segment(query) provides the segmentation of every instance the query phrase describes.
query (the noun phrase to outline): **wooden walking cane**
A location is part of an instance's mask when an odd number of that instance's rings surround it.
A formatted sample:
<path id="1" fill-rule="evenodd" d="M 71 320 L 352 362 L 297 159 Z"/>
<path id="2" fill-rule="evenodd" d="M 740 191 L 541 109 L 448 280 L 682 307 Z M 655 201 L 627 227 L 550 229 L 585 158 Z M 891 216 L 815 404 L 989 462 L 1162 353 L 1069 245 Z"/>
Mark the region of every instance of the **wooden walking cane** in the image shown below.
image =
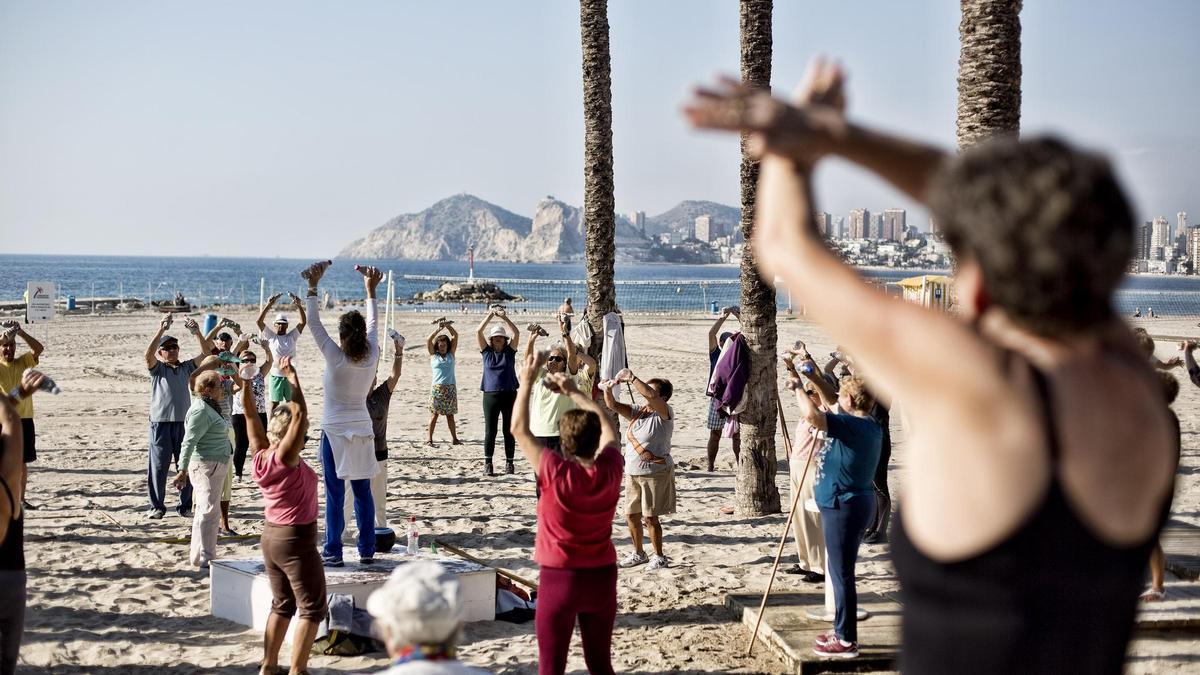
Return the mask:
<path id="1" fill-rule="evenodd" d="M 755 624 L 748 646 L 746 654 L 750 655 L 752 653 L 768 599 L 790 528 L 800 499 L 801 489 L 811 463 L 813 452 L 810 452 L 805 464 L 800 481 L 795 490 L 791 506 L 779 543 L 766 590 L 764 592 Z M 783 430 L 785 449 L 790 462 L 792 446 L 781 400 L 777 396 L 777 407 L 779 419 Z"/>

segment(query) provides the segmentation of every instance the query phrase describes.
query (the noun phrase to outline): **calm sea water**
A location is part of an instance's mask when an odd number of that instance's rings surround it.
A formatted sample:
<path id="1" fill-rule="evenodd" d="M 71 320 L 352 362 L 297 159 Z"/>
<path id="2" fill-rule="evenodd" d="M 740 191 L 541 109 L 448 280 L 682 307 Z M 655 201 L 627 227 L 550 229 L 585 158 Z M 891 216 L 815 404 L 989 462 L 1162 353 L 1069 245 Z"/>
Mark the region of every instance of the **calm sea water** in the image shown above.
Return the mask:
<path id="1" fill-rule="evenodd" d="M 301 293 L 304 283 L 298 274 L 311 260 L 266 258 L 56 256 L 0 255 L 0 300 L 19 300 L 28 281 L 55 281 L 60 296 L 92 297 L 114 297 L 121 291 L 129 298 L 164 300 L 180 292 L 196 305 L 258 303 L 261 278 L 268 295 L 277 291 Z M 701 311 L 715 302 L 719 306 L 738 303 L 738 269 L 733 266 L 654 264 L 624 264 L 616 266 L 618 304 L 626 311 Z M 566 296 L 571 296 L 580 310 L 585 300 L 583 264 L 477 262 L 475 270 L 476 278 L 504 280 L 500 284 L 504 290 L 527 300 L 520 305 L 534 310 L 552 310 Z M 1158 315 L 1200 315 L 1200 277 L 1160 277 L 1140 276 L 1127 278 L 1114 302 L 1123 315 L 1152 307 Z M 356 262 L 372 264 L 395 273 L 397 301 L 404 302 L 416 293 L 436 288 L 440 281 L 403 278 L 407 276 L 465 277 L 469 270 L 466 262 L 377 260 Z M 326 274 L 322 286 L 344 300 L 364 297 L 361 276 L 353 270 L 353 262 L 338 260 Z M 864 276 L 879 282 L 895 281 L 919 273 L 911 270 L 862 270 Z M 458 309 L 427 304 L 401 305 L 401 309 L 436 311 Z M 787 307 L 789 299 L 785 291 L 779 295 L 780 307 Z M 790 298 L 794 304 L 801 305 L 801 298 Z"/>

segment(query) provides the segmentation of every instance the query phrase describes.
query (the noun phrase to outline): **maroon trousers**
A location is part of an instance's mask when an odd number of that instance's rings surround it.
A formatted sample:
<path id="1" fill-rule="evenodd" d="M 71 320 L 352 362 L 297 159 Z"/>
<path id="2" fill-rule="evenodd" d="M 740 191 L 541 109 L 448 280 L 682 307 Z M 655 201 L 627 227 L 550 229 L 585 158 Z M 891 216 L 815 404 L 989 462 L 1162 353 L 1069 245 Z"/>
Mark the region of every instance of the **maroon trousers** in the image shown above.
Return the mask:
<path id="1" fill-rule="evenodd" d="M 586 665 L 591 675 L 609 675 L 614 673 L 611 662 L 611 643 L 617 605 L 616 598 L 617 566 L 611 565 L 603 567 L 580 569 L 540 568 L 539 591 L 536 604 L 535 625 L 539 656 L 539 675 L 560 675 L 565 672 L 569 648 L 575 625 L 578 620 Z"/>

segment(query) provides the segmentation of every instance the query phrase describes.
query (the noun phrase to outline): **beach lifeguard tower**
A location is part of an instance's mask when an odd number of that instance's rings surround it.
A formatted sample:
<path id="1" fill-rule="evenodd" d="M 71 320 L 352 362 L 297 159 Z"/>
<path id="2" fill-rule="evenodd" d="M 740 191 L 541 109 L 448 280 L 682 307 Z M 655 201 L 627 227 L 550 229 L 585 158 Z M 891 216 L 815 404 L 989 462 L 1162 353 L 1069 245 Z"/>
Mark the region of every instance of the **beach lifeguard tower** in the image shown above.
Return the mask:
<path id="1" fill-rule="evenodd" d="M 902 289 L 902 296 L 905 301 L 944 311 L 949 311 L 953 304 L 951 296 L 953 281 L 951 277 L 940 275 L 921 275 L 904 279 L 895 283 Z"/>

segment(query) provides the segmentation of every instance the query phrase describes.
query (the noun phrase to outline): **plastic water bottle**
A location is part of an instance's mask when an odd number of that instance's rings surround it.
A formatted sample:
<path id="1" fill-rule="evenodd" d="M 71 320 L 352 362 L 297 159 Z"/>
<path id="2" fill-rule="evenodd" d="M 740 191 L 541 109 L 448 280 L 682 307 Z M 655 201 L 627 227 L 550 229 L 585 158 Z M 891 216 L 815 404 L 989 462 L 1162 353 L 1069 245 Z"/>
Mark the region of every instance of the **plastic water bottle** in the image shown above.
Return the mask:
<path id="1" fill-rule="evenodd" d="M 408 555 L 416 555 L 419 551 L 419 536 L 415 516 L 410 516 L 407 537 L 407 549 L 406 551 Z"/>
<path id="2" fill-rule="evenodd" d="M 800 370 L 803 374 L 809 375 L 813 374 L 815 371 L 813 364 L 810 362 L 806 362 L 801 365 Z"/>
<path id="3" fill-rule="evenodd" d="M 333 264 L 331 260 L 323 260 L 325 261 L 320 261 L 300 272 L 301 277 L 307 280 L 310 279 L 315 268 L 320 271 L 323 271 Z"/>

